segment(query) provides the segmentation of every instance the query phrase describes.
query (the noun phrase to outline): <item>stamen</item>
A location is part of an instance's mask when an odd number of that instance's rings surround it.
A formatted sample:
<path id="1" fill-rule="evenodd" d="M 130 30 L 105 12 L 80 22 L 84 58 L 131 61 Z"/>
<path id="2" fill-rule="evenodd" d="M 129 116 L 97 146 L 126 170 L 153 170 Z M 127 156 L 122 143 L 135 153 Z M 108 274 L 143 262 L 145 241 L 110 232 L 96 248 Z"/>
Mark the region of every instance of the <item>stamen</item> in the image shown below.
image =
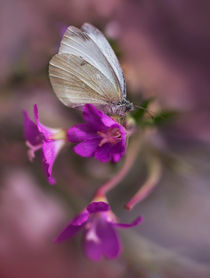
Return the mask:
<path id="1" fill-rule="evenodd" d="M 28 155 L 29 161 L 30 161 L 32 162 L 35 156 L 35 152 L 38 150 L 42 148 L 42 143 L 37 145 L 33 145 L 28 141 L 26 141 L 26 145 L 29 149 L 27 153 Z"/>
<path id="2" fill-rule="evenodd" d="M 99 147 L 103 146 L 106 143 L 110 143 L 114 145 L 115 144 L 121 141 L 121 132 L 119 128 L 110 128 L 106 131 L 98 131 L 97 133 L 101 138 L 102 136 L 102 139 L 99 144 Z"/>

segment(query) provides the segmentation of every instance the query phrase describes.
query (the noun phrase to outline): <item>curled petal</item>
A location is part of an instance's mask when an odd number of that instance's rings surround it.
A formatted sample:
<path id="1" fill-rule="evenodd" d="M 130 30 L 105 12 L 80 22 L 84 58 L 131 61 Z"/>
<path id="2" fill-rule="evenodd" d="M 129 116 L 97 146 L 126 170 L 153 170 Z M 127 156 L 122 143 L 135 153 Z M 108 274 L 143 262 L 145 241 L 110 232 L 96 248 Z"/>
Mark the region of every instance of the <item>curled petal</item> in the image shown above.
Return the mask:
<path id="1" fill-rule="evenodd" d="M 112 223 L 113 225 L 121 228 L 128 228 L 139 225 L 142 221 L 144 219 L 142 218 L 144 217 L 140 216 L 133 221 L 134 222 L 128 223 Z"/>
<path id="2" fill-rule="evenodd" d="M 106 211 L 110 210 L 110 206 L 107 203 L 103 202 L 99 201 L 101 202 L 93 202 L 88 205 L 87 209 L 89 213 L 94 213 Z"/>

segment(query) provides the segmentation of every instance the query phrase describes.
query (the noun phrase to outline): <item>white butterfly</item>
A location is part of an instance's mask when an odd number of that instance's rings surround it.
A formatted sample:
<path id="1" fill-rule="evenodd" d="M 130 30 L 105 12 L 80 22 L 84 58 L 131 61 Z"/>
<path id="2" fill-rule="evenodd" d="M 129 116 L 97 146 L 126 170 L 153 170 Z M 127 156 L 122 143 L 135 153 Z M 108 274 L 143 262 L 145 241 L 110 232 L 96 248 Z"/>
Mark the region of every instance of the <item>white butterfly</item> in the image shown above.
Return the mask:
<path id="1" fill-rule="evenodd" d="M 81 107 L 87 103 L 93 104 L 99 107 L 109 114 L 117 114 L 123 116 L 125 112 L 132 109 L 132 104 L 126 100 L 126 89 L 125 82 L 122 70 L 115 54 L 110 45 L 104 36 L 99 30 L 89 23 L 84 23 L 80 29 L 73 26 L 69 26 L 62 39 L 58 53 L 51 60 L 49 66 L 49 75 L 52 86 L 59 100 L 69 107 Z"/>

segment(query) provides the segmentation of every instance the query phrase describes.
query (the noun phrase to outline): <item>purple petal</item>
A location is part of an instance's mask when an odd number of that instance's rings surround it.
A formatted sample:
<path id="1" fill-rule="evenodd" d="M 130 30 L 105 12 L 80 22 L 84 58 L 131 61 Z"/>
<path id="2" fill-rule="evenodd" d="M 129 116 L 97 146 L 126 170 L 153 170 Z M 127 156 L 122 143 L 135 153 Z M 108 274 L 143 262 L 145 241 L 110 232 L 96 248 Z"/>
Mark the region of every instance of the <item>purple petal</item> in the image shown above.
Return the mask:
<path id="1" fill-rule="evenodd" d="M 94 153 L 100 141 L 100 139 L 92 139 L 94 140 L 89 140 L 82 142 L 78 144 L 73 148 L 75 152 L 79 155 L 83 157 L 91 157 Z"/>
<path id="2" fill-rule="evenodd" d="M 122 157 L 125 153 L 126 149 L 126 132 L 124 128 L 120 125 L 116 125 L 116 124 L 111 127 L 113 128 L 118 127 L 120 129 L 121 135 L 121 141 L 118 143 L 112 146 L 111 155 L 112 156 L 111 161 L 114 162 L 118 162 Z"/>
<path id="3" fill-rule="evenodd" d="M 140 216 L 133 221 L 134 222 L 128 223 L 113 223 L 114 226 L 117 226 L 121 228 L 128 228 L 139 225 L 142 221 L 143 219 L 144 218 Z"/>
<path id="4" fill-rule="evenodd" d="M 108 222 L 102 221 L 100 221 L 97 226 L 96 229 L 96 231 L 98 235 L 101 240 L 101 245 L 103 252 L 104 256 L 109 259 L 111 259 L 115 258 L 120 254 L 121 248 L 119 237 L 112 224 Z"/>
<path id="5" fill-rule="evenodd" d="M 99 244 L 94 241 L 88 240 L 87 241 L 85 237 L 84 244 L 84 248 L 86 256 L 91 260 L 96 261 L 100 261 L 98 260 L 102 259 L 103 255 L 100 244 Z"/>
<path id="6" fill-rule="evenodd" d="M 57 181 L 52 176 L 52 171 L 53 165 L 58 154 L 63 146 L 65 142 L 64 140 L 57 140 L 55 141 L 43 142 L 42 153 L 43 151 L 43 156 L 42 163 L 43 167 L 48 179 L 49 184 L 53 184 Z"/>
<path id="7" fill-rule="evenodd" d="M 24 119 L 24 134 L 25 140 L 29 141 L 31 145 L 35 146 L 41 144 L 41 140 L 40 133 L 36 125 L 29 117 L 27 112 L 25 111 L 23 111 Z"/>
<path id="8" fill-rule="evenodd" d="M 89 204 L 87 208 L 87 209 L 89 212 L 90 213 L 94 213 L 106 211 L 110 210 L 110 206 L 107 203 L 103 202 L 93 202 Z"/>
<path id="9" fill-rule="evenodd" d="M 122 157 L 125 153 L 126 148 L 124 144 L 121 142 L 117 143 L 117 144 L 112 146 L 111 153 L 111 161 L 114 162 L 118 162 Z"/>
<path id="10" fill-rule="evenodd" d="M 41 121 L 39 121 L 38 108 L 36 104 L 34 106 L 34 116 L 36 123 L 37 127 L 39 131 L 42 135 L 44 137 L 45 141 L 49 141 L 51 136 L 59 132 L 61 130 L 59 129 L 50 128 L 46 126 L 39 122 Z"/>
<path id="11" fill-rule="evenodd" d="M 122 158 L 123 154 L 124 153 L 113 153 L 112 156 L 112 162 L 118 163 L 117 162 Z"/>
<path id="12" fill-rule="evenodd" d="M 81 213 L 72 220 L 64 229 L 54 240 L 54 242 L 61 242 L 63 241 L 71 238 L 81 230 L 87 221 L 89 217 L 89 213 L 86 211 L 84 211 Z"/>
<path id="13" fill-rule="evenodd" d="M 103 256 L 109 259 L 113 259 L 117 257 L 120 253 L 121 249 L 120 241 L 118 236 L 112 224 L 107 222 L 102 218 L 95 223 L 95 237 L 93 236 L 89 237 L 90 229 L 86 232 L 84 245 L 86 256 L 92 260 L 96 261 L 100 260 Z"/>
<path id="14" fill-rule="evenodd" d="M 108 127 L 109 127 L 115 123 L 112 119 L 101 111 L 97 109 L 91 104 L 86 104 L 83 109 L 83 116 L 85 120 L 91 127 L 92 128 L 96 130 L 103 130 L 105 126 Z"/>
<path id="15" fill-rule="evenodd" d="M 74 142 L 73 143 L 82 141 L 91 139 L 95 137 L 98 138 L 98 136 L 95 131 L 92 130 L 89 125 L 85 124 L 78 124 L 69 129 L 67 133 L 68 139 L 70 142 Z"/>
<path id="16" fill-rule="evenodd" d="M 80 213 L 80 214 L 75 217 L 74 218 L 71 222 L 72 225 L 76 226 L 80 226 L 87 222 L 87 221 L 89 217 L 89 210 L 88 212 L 85 208 L 85 210 Z"/>
<path id="17" fill-rule="evenodd" d="M 100 147 L 98 146 L 95 152 L 94 157 L 102 162 L 106 163 L 107 162 L 111 160 L 111 151 L 112 147 L 111 143 L 106 143 Z"/>

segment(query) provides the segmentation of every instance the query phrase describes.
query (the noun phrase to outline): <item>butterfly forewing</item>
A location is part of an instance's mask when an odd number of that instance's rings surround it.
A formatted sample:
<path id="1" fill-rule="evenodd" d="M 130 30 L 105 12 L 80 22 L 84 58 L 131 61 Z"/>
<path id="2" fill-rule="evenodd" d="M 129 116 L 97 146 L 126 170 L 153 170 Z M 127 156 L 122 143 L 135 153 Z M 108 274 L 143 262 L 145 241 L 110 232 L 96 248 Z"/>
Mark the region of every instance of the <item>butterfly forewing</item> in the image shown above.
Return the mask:
<path id="1" fill-rule="evenodd" d="M 90 103 L 98 105 L 105 105 L 111 103 L 115 103 L 119 102 L 118 96 L 113 85 L 107 77 L 95 67 L 85 60 L 82 57 L 70 54 L 57 54 L 51 59 L 49 69 L 49 74 L 51 83 L 54 90 L 59 99 L 66 105 L 72 107 L 76 107 L 84 105 L 86 103 Z"/>
<path id="2" fill-rule="evenodd" d="M 124 76 L 120 65 L 116 56 L 114 52 L 109 43 L 105 37 L 97 28 L 92 25 L 88 23 L 84 23 L 86 24 L 83 24 L 81 29 L 95 42 L 109 62 L 115 73 L 117 77 L 120 84 L 121 90 L 122 93 L 124 98 L 126 97 L 126 89 Z"/>
<path id="3" fill-rule="evenodd" d="M 115 90 L 115 95 L 118 95 L 118 101 L 121 101 L 122 99 L 121 87 L 118 79 L 113 69 L 107 59 L 103 54 L 95 42 L 90 38 L 88 34 L 73 26 L 70 26 L 65 33 L 60 46 L 59 50 L 59 54 L 72 54 L 81 57 L 90 64 L 100 71 L 112 84 Z"/>

